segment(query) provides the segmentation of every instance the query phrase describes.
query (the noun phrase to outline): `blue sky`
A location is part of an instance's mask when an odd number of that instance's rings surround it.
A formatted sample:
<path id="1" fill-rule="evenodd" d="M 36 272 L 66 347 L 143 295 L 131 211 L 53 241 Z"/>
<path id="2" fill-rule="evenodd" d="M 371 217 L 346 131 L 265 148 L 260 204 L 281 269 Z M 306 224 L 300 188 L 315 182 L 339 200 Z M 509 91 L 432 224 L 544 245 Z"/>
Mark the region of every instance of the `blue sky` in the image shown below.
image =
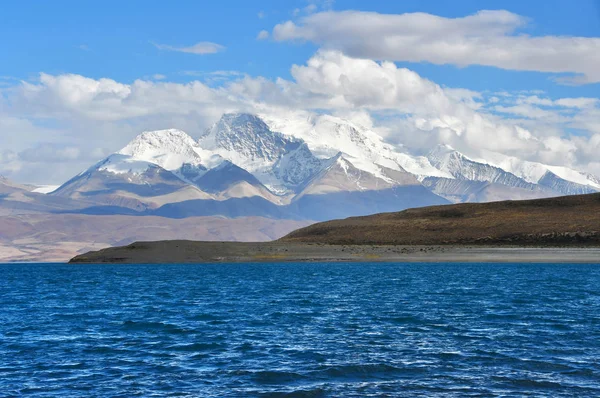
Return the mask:
<path id="1" fill-rule="evenodd" d="M 290 78 L 290 65 L 303 63 L 319 47 L 311 43 L 295 44 L 256 40 L 257 33 L 264 29 L 268 30 L 276 24 L 293 18 L 293 9 L 307 7 L 305 0 L 266 1 L 222 0 L 217 2 L 180 1 L 175 3 L 160 1 L 114 1 L 92 2 L 71 1 L 49 2 L 4 2 L 0 21 L 0 75 L 21 79 L 35 78 L 40 71 L 53 74 L 74 73 L 96 78 L 106 77 L 125 82 L 160 73 L 175 81 L 186 81 L 197 77 L 182 75 L 184 71 L 208 72 L 218 70 L 233 70 L 260 76 Z M 596 96 L 600 88 L 597 84 L 574 87 L 554 84 L 546 73 L 505 71 L 497 68 L 472 66 L 463 68 L 417 63 L 399 63 L 442 85 L 480 90 L 544 90 L 554 96 Z M 600 34 L 600 2 L 593 0 L 532 2 L 534 1 L 491 1 L 485 3 L 485 9 L 504 9 L 529 18 L 532 22 L 521 32 L 532 35 L 562 35 L 596 37 Z M 338 0 L 333 3 L 316 2 L 320 6 L 340 10 L 350 9 L 392 14 L 424 12 L 447 17 L 459 17 L 475 13 L 483 7 L 481 1 L 355 1 Z M 199 41 L 216 42 L 226 47 L 226 51 L 208 56 L 180 53 L 174 54 L 158 50 L 151 42 L 179 46 L 189 46 Z"/>
<path id="2" fill-rule="evenodd" d="M 490 150 L 527 159 L 600 173 L 600 0 L 506 1 L 328 0 L 253 1 L 223 0 L 217 2 L 111 1 L 96 2 L 78 1 L 43 2 L 3 2 L 0 20 L 0 173 L 21 181 L 58 183 L 125 144 L 144 129 L 181 128 L 196 137 L 225 111 L 273 112 L 327 112 L 365 124 L 391 142 L 422 152 L 435 143 L 450 144 L 475 158 Z"/>

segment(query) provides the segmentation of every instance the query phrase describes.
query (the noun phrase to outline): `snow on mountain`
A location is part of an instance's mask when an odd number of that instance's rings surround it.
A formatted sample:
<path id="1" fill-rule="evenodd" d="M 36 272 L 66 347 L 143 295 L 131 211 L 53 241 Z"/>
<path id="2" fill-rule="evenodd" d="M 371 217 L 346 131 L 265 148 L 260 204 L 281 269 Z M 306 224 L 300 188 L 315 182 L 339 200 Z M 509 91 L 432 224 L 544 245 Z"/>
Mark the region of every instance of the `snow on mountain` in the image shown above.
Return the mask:
<path id="1" fill-rule="evenodd" d="M 303 142 L 296 148 L 282 155 L 273 167 L 274 174 L 278 178 L 285 184 L 292 187 L 299 187 L 305 184 L 310 178 L 323 169 L 329 160 L 327 159 L 319 159 L 313 155 L 307 145 Z"/>
<path id="2" fill-rule="evenodd" d="M 123 214 L 124 209 L 136 211 L 145 211 L 149 209 L 154 209 L 167 203 L 196 199 L 207 198 L 208 195 L 171 172 L 154 163 L 133 158 L 128 155 L 116 153 L 106 158 L 68 181 L 49 195 L 51 196 L 81 200 L 94 204 L 93 214 L 112 214 L 117 210 Z"/>
<path id="3" fill-rule="evenodd" d="M 567 195 L 584 194 L 598 192 L 598 189 L 588 185 L 579 184 L 571 181 L 566 180 L 558 176 L 552 172 L 548 170 L 544 175 L 538 182 L 538 185 L 550 188 L 551 189 L 562 194 Z"/>
<path id="4" fill-rule="evenodd" d="M 114 212 L 115 208 L 170 217 L 213 215 L 232 217 L 254 215 L 277 218 L 303 218 L 317 220 L 398 210 L 409 207 L 456 202 L 534 198 L 600 191 L 600 181 L 597 177 L 566 168 L 525 161 L 494 153 L 482 161 L 470 158 L 448 146 L 437 146 L 426 156 L 415 156 L 385 142 L 376 132 L 352 122 L 328 115 L 313 115 L 297 112 L 284 115 L 225 114 L 196 141 L 183 131 L 174 129 L 143 132 L 122 149 L 104 159 L 64 184 L 49 196 L 85 201 L 95 205 L 94 212 Z"/>
<path id="5" fill-rule="evenodd" d="M 308 178 L 322 167 L 322 161 L 315 157 L 303 140 L 287 136 L 271 130 L 262 119 L 255 115 L 243 114 L 226 114 L 206 132 L 198 141 L 198 145 L 204 150 L 213 152 L 252 173 L 266 186 L 277 194 L 287 194 L 292 192 Z"/>
<path id="6" fill-rule="evenodd" d="M 485 186 L 481 187 L 471 184 L 465 184 L 457 185 L 447 181 L 428 179 L 423 181 L 432 191 L 452 200 L 465 201 L 475 201 L 540 198 L 554 196 L 591 193 L 598 191 L 598 185 L 593 176 L 562 167 L 549 166 L 538 163 L 524 161 L 498 154 L 492 154 L 491 161 L 475 161 L 447 146 L 438 146 L 429 154 L 429 158 L 434 166 L 453 175 L 458 180 L 487 182 Z M 493 165 L 495 159 L 499 167 Z"/>
<path id="7" fill-rule="evenodd" d="M 140 175 L 144 173 L 149 169 L 156 166 L 156 164 L 149 161 L 142 160 L 126 155 L 117 153 L 109 156 L 89 169 L 90 170 L 106 171 L 115 174 L 123 174 Z"/>
<path id="8" fill-rule="evenodd" d="M 203 149 L 221 151 L 241 163 L 259 162 L 263 164 L 272 164 L 292 146 L 298 144 L 295 140 L 291 140 L 280 134 L 272 132 L 264 122 L 257 116 L 248 114 L 224 114 L 219 121 L 212 126 L 198 142 Z"/>
<path id="9" fill-rule="evenodd" d="M 481 161 L 501 168 L 514 174 L 529 182 L 537 184 L 541 181 L 544 176 L 549 172 L 561 179 L 575 184 L 589 187 L 591 191 L 600 191 L 600 179 L 597 177 L 588 173 L 583 173 L 566 167 L 545 165 L 545 164 L 523 160 L 495 152 L 489 151 L 483 154 L 484 158 Z M 571 194 L 568 190 L 561 193 Z"/>
<path id="10" fill-rule="evenodd" d="M 397 170 L 403 169 L 417 176 L 434 176 L 451 178 L 451 176 L 437 169 L 431 165 L 427 158 L 420 156 L 415 156 L 402 152 L 397 148 L 384 142 L 382 137 L 375 132 L 362 126 L 340 118 L 329 115 L 315 115 L 299 112 L 287 114 L 284 116 L 268 114 L 260 115 L 271 130 L 304 140 L 315 155 L 322 158 L 335 156 L 339 152 L 344 153 L 354 166 L 375 175 L 379 173 L 378 165 Z"/>
<path id="11" fill-rule="evenodd" d="M 148 131 L 140 134 L 125 147 L 116 153 L 128 156 L 130 160 L 122 159 L 126 163 L 139 161 L 157 165 L 173 173 L 185 181 L 193 183 L 205 173 L 209 167 L 213 167 L 223 161 L 223 159 L 211 153 L 204 153 L 193 138 L 181 130 L 173 129 Z M 122 169 L 128 166 L 114 166 L 114 170 Z M 138 167 L 143 167 L 143 163 L 139 163 Z"/>
<path id="12" fill-rule="evenodd" d="M 477 162 L 471 159 L 447 145 L 438 145 L 428 154 L 428 158 L 433 165 L 442 171 L 447 173 L 460 180 L 481 181 L 485 181 L 493 183 L 497 183 L 513 187 L 533 189 L 533 184 L 526 181 L 509 172 L 502 169 L 485 163 Z"/>
<path id="13" fill-rule="evenodd" d="M 201 164 L 202 160 L 200 156 L 195 150 L 197 144 L 194 139 L 181 130 L 173 129 L 150 131 L 143 132 L 117 153 L 122 155 L 126 155 L 132 158 L 145 161 L 156 164 L 167 170 L 178 170 L 184 164 L 196 165 Z"/>
<path id="14" fill-rule="evenodd" d="M 321 194 L 342 191 L 350 192 L 359 191 L 380 191 L 398 186 L 421 185 L 415 176 L 405 171 L 400 171 L 378 166 L 376 174 L 370 173 L 358 168 L 348 159 L 346 154 L 340 153 L 333 158 L 327 160 L 327 165 L 309 181 L 301 195 L 312 194 Z"/>
<path id="15" fill-rule="evenodd" d="M 433 193 L 420 184 L 415 176 L 405 171 L 401 171 L 380 167 L 378 172 L 386 178 L 384 179 L 356 167 L 347 159 L 345 154 L 340 153 L 329 161 L 329 165 L 313 178 L 299 194 L 295 196 L 290 206 L 301 214 L 308 214 L 313 220 L 324 220 L 347 217 L 351 215 L 361 215 L 402 210 L 411 207 L 415 207 L 444 204 L 448 203 L 445 199 Z"/>
<path id="16" fill-rule="evenodd" d="M 576 184 L 589 186 L 600 192 L 600 182 L 598 178 L 593 175 L 589 173 L 583 173 L 566 167 L 556 166 L 550 166 L 546 165 L 547 169 L 552 173 L 564 180 L 572 182 Z"/>
<path id="17" fill-rule="evenodd" d="M 40 186 L 36 186 L 36 188 L 32 190 L 32 192 L 37 193 L 48 194 L 54 191 L 59 188 L 59 185 L 38 185 Z"/>

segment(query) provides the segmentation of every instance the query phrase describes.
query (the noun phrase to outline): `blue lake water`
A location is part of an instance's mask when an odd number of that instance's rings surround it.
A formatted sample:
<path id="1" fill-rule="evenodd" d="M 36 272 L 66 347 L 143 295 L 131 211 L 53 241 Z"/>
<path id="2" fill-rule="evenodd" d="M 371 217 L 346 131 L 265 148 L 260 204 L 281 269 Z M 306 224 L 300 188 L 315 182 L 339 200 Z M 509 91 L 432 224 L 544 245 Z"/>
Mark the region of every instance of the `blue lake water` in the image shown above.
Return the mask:
<path id="1" fill-rule="evenodd" d="M 600 265 L 528 264 L 336 264 L 116 265 L 66 265 L 62 264 L 0 265 L 0 396 L 202 396 L 263 397 L 472 396 L 600 396 Z"/>

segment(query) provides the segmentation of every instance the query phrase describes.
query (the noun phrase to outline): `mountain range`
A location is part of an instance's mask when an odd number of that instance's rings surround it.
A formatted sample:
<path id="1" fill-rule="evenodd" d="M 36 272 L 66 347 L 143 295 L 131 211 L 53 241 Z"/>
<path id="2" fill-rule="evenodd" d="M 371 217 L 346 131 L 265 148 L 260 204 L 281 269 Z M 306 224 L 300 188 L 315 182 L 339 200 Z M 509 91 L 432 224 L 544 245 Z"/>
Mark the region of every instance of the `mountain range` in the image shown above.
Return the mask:
<path id="1" fill-rule="evenodd" d="M 177 129 L 144 132 L 118 152 L 109 156 L 64 184 L 49 195 L 93 203 L 85 212 L 97 214 L 151 214 L 174 218 L 204 215 L 221 215 L 226 217 L 257 216 L 295 219 L 322 220 L 452 202 L 481 202 L 506 199 L 527 199 L 596 192 L 600 190 L 600 179 L 591 175 L 562 167 L 549 166 L 491 153 L 489 161 L 473 160 L 448 146 L 436 146 L 425 156 L 416 156 L 384 142 L 375 132 L 348 121 L 328 115 L 314 116 L 307 120 L 279 119 L 248 114 L 226 114 L 196 140 Z"/>
<path id="2" fill-rule="evenodd" d="M 193 217 L 236 219 L 238 224 L 250 219 L 292 220 L 288 230 L 276 230 L 281 234 L 311 222 L 401 210 L 414 207 L 463 202 L 485 202 L 510 199 L 527 199 L 600 192 L 600 177 L 570 169 L 531 162 L 493 152 L 486 153 L 485 159 L 472 159 L 448 146 L 436 146 L 423 156 L 414 155 L 403 147 L 388 144 L 376 132 L 352 122 L 330 115 L 284 116 L 242 114 L 224 114 L 220 120 L 195 139 L 181 130 L 173 129 L 143 132 L 123 148 L 75 176 L 50 193 L 45 194 L 34 192 L 34 187 L 18 185 L 0 178 L 0 216 L 36 215 L 123 216 L 133 217 L 154 216 L 175 220 Z M 269 233 L 263 239 L 279 237 Z M 128 237 L 121 237 L 121 245 Z"/>

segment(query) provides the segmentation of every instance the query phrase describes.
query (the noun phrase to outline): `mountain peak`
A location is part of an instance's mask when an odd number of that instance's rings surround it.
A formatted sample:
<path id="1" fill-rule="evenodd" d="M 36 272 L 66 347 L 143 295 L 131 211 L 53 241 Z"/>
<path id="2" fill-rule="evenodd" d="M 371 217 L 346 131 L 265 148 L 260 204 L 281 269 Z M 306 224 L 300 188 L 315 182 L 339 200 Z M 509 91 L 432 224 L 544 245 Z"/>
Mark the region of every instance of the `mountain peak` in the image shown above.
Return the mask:
<path id="1" fill-rule="evenodd" d="M 120 154 L 130 156 L 135 159 L 155 163 L 168 170 L 172 170 L 179 169 L 185 162 L 193 165 L 200 164 L 200 156 L 196 153 L 195 148 L 197 145 L 193 138 L 183 131 L 176 129 L 165 129 L 167 130 L 147 131 L 143 132 L 135 138 L 125 147 L 118 152 Z"/>
<path id="2" fill-rule="evenodd" d="M 237 125 L 241 124 L 248 123 L 254 124 L 262 127 L 263 125 L 267 130 L 268 128 L 262 119 L 258 116 L 254 114 L 246 113 L 227 113 L 223 115 L 218 123 L 226 123 L 232 125 Z"/>
<path id="3" fill-rule="evenodd" d="M 199 145 L 205 149 L 227 152 L 236 159 L 250 161 L 265 161 L 269 163 L 276 162 L 283 154 L 300 145 L 300 141 L 286 137 L 280 133 L 271 131 L 265 122 L 259 116 L 243 113 L 231 113 L 225 115 L 207 131 L 206 135 L 199 140 Z"/>
<path id="4" fill-rule="evenodd" d="M 125 147 L 119 151 L 119 153 L 131 156 L 135 156 L 141 152 L 149 149 L 149 148 L 165 150 L 173 150 L 178 152 L 187 147 L 196 145 L 194 139 L 184 132 L 177 129 L 163 129 L 165 130 L 145 131 L 137 136 Z"/>
<path id="5" fill-rule="evenodd" d="M 429 152 L 427 156 L 435 166 L 435 162 L 439 162 L 450 157 L 464 158 L 469 159 L 465 155 L 460 152 L 456 150 L 451 146 L 447 144 L 438 144 Z"/>

